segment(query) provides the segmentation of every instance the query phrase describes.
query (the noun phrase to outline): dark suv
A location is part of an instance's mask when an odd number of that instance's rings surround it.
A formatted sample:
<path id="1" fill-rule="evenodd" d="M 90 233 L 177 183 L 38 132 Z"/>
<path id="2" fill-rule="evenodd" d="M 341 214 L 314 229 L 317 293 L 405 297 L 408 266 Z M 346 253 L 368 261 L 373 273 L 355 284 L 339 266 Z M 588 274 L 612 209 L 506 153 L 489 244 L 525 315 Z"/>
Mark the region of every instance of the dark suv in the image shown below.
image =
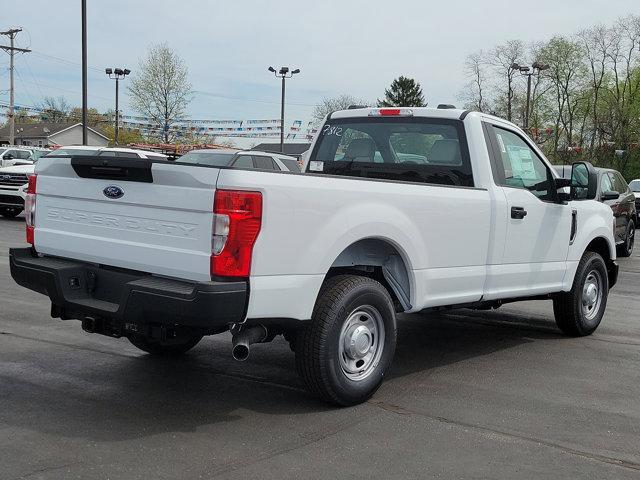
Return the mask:
<path id="1" fill-rule="evenodd" d="M 635 196 L 620 173 L 616 170 L 603 168 L 596 168 L 598 175 L 598 194 L 597 199 L 611 207 L 615 218 L 614 236 L 617 246 L 618 256 L 623 257 L 627 257 L 632 254 L 634 246 L 635 230 L 638 217 L 636 209 Z M 571 165 L 567 166 L 556 166 L 555 169 L 562 177 L 570 179 L 571 175 Z"/>

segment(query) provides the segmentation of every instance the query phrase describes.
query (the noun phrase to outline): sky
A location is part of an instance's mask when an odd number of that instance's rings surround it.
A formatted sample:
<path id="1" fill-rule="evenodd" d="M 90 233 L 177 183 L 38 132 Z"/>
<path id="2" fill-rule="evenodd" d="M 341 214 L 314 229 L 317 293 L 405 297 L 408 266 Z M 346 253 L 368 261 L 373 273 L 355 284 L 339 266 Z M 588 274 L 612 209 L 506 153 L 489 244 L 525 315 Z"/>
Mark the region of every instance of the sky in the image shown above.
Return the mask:
<path id="1" fill-rule="evenodd" d="M 324 98 L 347 93 L 371 102 L 384 95 L 384 89 L 400 74 L 419 80 L 429 105 L 441 103 L 461 104 L 458 96 L 466 81 L 462 67 L 467 54 L 516 38 L 527 42 L 545 40 L 556 34 L 568 35 L 596 23 L 612 23 L 618 16 L 640 12 L 638 0 L 537 0 L 531 3 L 502 0 L 369 1 L 243 0 L 212 1 L 198 0 L 88 0 L 88 105 L 102 111 L 114 108 L 114 82 L 106 77 L 104 67 L 130 68 L 133 75 L 150 45 L 166 41 L 185 61 L 195 95 L 187 111 L 190 119 L 252 119 L 279 118 L 281 84 L 267 70 L 267 66 L 301 68 L 301 73 L 287 82 L 287 120 L 310 120 L 314 106 Z M 80 0 L 2 0 L 0 11 L 0 31 L 17 25 L 25 29 L 17 38 L 18 46 L 31 48 L 34 52 L 16 56 L 16 104 L 30 106 L 38 104 L 44 96 L 64 96 L 72 106 L 81 105 L 81 43 Z M 8 56 L 0 51 L 0 101 L 8 101 Z M 134 115 L 123 87 L 120 100 L 122 113 Z"/>

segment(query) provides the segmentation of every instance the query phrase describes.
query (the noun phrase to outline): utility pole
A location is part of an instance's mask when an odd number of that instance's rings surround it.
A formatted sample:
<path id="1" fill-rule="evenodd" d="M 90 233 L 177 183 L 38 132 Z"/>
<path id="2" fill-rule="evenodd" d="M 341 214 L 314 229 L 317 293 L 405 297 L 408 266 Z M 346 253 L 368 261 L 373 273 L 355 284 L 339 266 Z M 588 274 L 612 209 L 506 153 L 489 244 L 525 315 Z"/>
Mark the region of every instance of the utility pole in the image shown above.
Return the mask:
<path id="1" fill-rule="evenodd" d="M 10 57 L 10 65 L 9 69 L 10 73 L 10 89 L 9 112 L 8 116 L 9 118 L 9 144 L 14 146 L 15 138 L 15 129 L 14 106 L 14 58 L 15 52 L 27 53 L 32 51 L 29 49 L 15 47 L 15 38 L 16 34 L 22 31 L 22 28 L 15 28 L 6 31 L 0 32 L 0 35 L 8 36 L 10 40 L 10 45 L 8 46 L 0 45 L 0 48 L 8 52 Z"/>
<path id="2" fill-rule="evenodd" d="M 81 0 L 81 32 L 82 54 L 82 144 L 87 145 L 88 138 L 87 121 L 88 102 L 87 87 L 87 9 L 86 0 Z"/>

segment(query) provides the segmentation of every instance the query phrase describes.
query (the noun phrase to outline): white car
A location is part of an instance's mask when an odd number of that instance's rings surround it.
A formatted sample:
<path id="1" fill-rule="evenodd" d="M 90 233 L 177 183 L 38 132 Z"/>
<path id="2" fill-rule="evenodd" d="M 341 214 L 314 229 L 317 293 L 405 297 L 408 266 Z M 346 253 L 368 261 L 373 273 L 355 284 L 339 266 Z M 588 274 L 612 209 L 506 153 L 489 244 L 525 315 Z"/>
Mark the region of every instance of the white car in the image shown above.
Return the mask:
<path id="1" fill-rule="evenodd" d="M 559 177 L 538 147 L 514 124 L 487 114 L 451 109 L 413 108 L 366 108 L 335 112 L 326 119 L 306 157 L 305 174 L 176 162 L 145 162 L 123 165 L 114 158 L 40 159 L 30 180 L 26 211 L 26 234 L 31 247 L 10 250 L 11 274 L 18 284 L 51 297 L 53 318 L 81 320 L 85 331 L 129 339 L 135 346 L 151 354 L 174 355 L 188 351 L 204 336 L 231 331 L 233 357 L 246 360 L 252 343 L 271 341 L 279 333 L 291 342 L 302 379 L 309 390 L 332 404 L 351 405 L 365 401 L 377 390 L 390 366 L 396 345 L 396 314 L 451 308 L 494 308 L 511 301 L 552 300 L 556 324 L 568 336 L 593 334 L 603 318 L 610 288 L 616 283 L 618 274 L 611 207 L 596 201 L 597 175 L 590 163 L 574 163 L 571 181 Z"/>
<path id="2" fill-rule="evenodd" d="M 247 150 L 223 149 L 199 149 L 197 150 L 192 150 L 177 159 L 175 163 L 181 163 L 195 165 L 201 165 L 219 167 L 229 167 L 243 169 L 273 170 L 278 171 L 300 173 L 300 166 L 295 158 L 281 154 L 261 151 Z"/>
<path id="3" fill-rule="evenodd" d="M 18 163 L 24 162 L 28 160 L 32 153 L 32 149 L 16 146 L 2 146 L 0 149 L 0 168 L 4 167 L 8 167 Z"/>
<path id="4" fill-rule="evenodd" d="M 166 155 L 158 153 L 145 150 L 134 149 L 118 147 L 107 147 L 105 148 L 101 148 L 97 155 L 103 157 L 126 157 L 130 158 L 132 155 L 137 157 L 160 161 L 169 159 Z"/>

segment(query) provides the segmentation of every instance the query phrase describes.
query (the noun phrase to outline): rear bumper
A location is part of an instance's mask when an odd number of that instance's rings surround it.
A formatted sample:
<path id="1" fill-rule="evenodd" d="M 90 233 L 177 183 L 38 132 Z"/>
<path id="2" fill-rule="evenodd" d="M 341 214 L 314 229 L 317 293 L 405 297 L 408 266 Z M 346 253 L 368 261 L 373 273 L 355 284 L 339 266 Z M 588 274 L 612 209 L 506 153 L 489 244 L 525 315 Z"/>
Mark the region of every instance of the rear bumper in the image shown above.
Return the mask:
<path id="1" fill-rule="evenodd" d="M 20 285 L 48 296 L 52 303 L 52 316 L 64 319 L 71 319 L 108 321 L 115 336 L 141 332 L 144 325 L 159 325 L 169 327 L 188 327 L 214 331 L 219 330 L 230 323 L 242 322 L 245 317 L 248 299 L 247 281 L 212 282 L 196 282 L 175 280 L 134 271 L 107 268 L 74 260 L 34 256 L 30 248 L 10 250 L 10 268 L 13 279 Z"/>

